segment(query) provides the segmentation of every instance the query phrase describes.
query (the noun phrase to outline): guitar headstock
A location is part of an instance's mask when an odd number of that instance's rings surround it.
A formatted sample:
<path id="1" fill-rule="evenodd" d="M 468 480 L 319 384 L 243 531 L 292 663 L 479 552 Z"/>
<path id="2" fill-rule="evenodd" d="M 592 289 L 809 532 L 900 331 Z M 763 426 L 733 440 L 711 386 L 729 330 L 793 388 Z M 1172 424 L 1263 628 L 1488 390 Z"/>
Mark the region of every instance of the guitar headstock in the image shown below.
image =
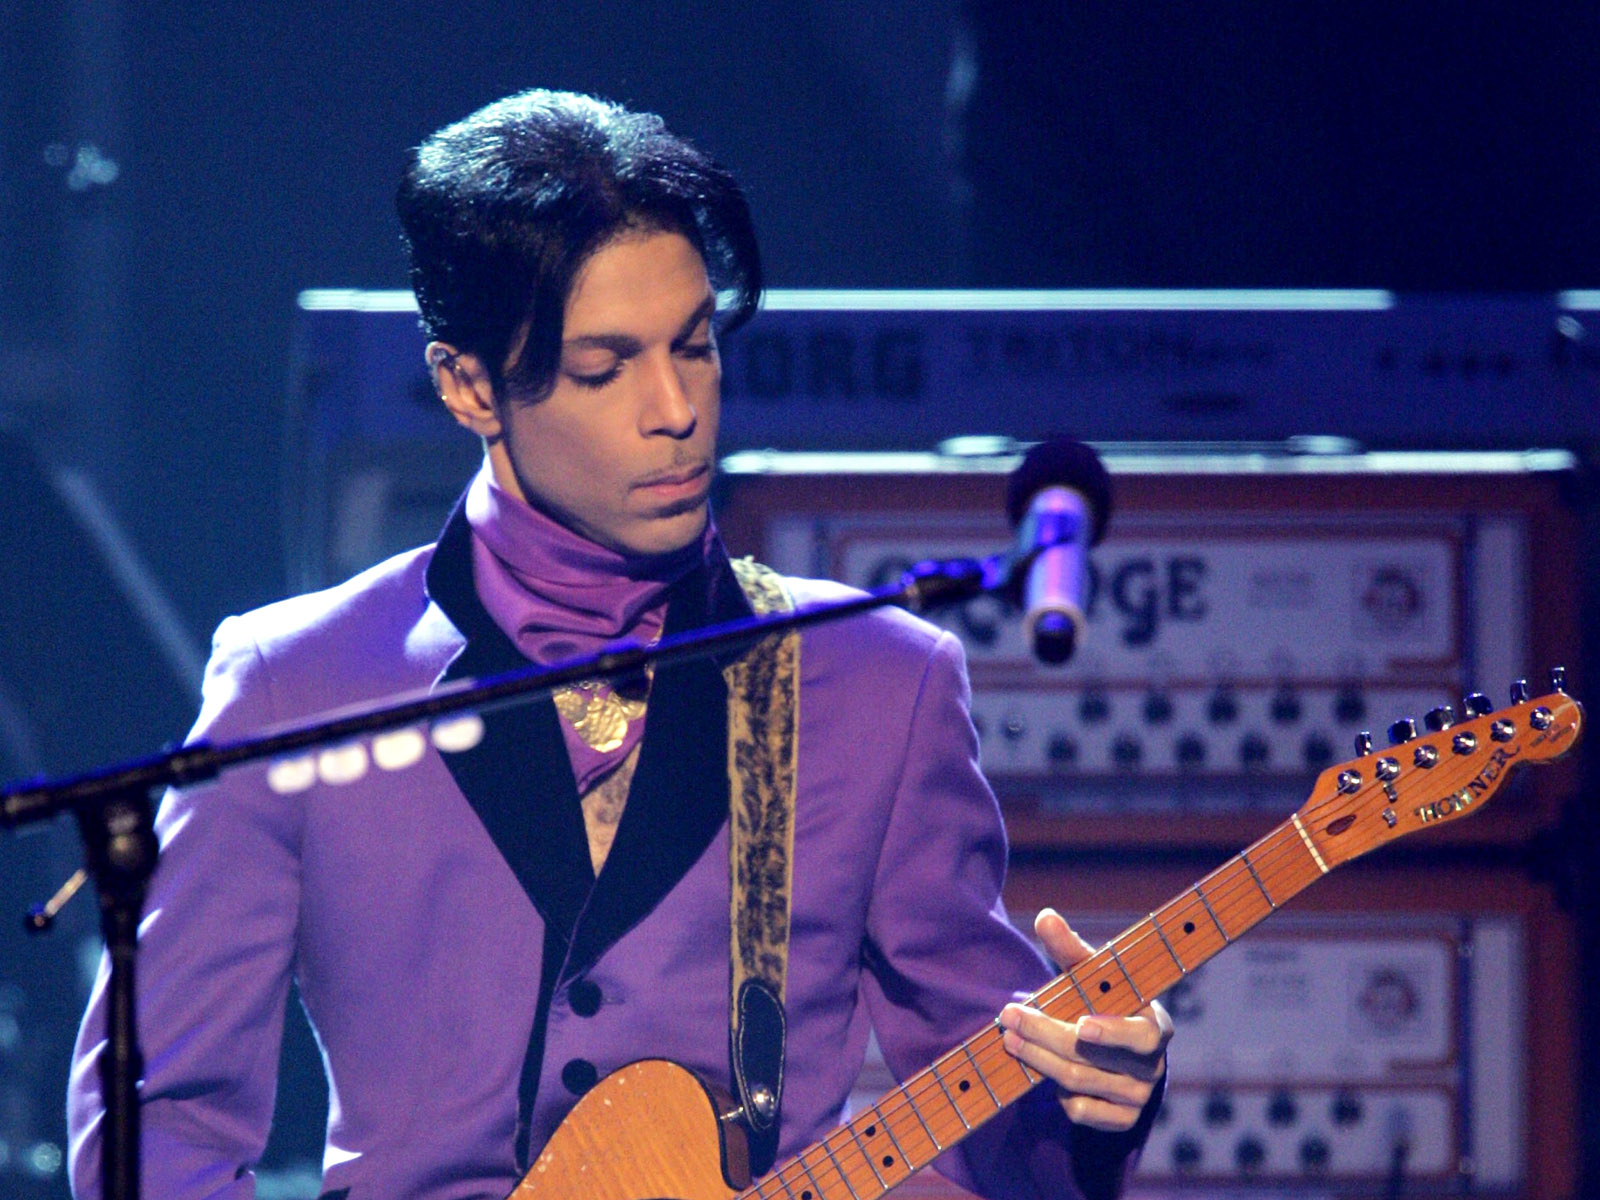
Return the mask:
<path id="1" fill-rule="evenodd" d="M 1476 694 L 1465 699 L 1465 719 L 1458 721 L 1448 707 L 1429 712 L 1426 732 L 1417 734 L 1411 721 L 1398 721 L 1390 730 L 1393 746 L 1373 751 L 1369 734 L 1358 738 L 1359 757 L 1322 771 L 1310 798 L 1295 814 L 1330 868 L 1413 832 L 1472 814 L 1488 802 L 1514 770 L 1526 763 L 1543 763 L 1562 757 L 1577 743 L 1583 724 L 1583 707 L 1564 692 L 1564 674 L 1558 669 L 1552 673 L 1552 693 L 1532 699 L 1524 681 L 1512 686 L 1512 704 L 1498 711 L 1490 711 L 1488 698 Z"/>

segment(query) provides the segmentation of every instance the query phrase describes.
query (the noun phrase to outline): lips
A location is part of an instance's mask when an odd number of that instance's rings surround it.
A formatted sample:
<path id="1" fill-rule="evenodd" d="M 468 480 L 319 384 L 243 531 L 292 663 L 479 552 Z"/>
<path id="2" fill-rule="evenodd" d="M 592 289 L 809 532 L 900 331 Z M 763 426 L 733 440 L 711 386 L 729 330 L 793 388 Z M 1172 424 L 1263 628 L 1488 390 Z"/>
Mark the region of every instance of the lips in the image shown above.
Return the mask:
<path id="1" fill-rule="evenodd" d="M 678 467 L 646 477 L 633 485 L 635 489 L 662 495 L 674 495 L 691 494 L 701 488 L 709 477 L 709 465 L 703 462 L 687 467 Z"/>

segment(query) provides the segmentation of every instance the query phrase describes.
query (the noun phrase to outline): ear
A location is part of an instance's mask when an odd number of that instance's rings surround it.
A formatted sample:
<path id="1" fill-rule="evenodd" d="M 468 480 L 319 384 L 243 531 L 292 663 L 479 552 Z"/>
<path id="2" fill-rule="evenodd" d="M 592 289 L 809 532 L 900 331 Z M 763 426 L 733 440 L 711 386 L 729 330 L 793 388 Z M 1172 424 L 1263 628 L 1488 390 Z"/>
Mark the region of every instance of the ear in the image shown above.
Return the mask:
<path id="1" fill-rule="evenodd" d="M 476 356 L 461 352 L 449 344 L 435 341 L 428 344 L 425 353 L 440 398 L 457 422 L 478 436 L 491 440 L 500 437 L 501 425 L 494 403 L 492 383 Z"/>

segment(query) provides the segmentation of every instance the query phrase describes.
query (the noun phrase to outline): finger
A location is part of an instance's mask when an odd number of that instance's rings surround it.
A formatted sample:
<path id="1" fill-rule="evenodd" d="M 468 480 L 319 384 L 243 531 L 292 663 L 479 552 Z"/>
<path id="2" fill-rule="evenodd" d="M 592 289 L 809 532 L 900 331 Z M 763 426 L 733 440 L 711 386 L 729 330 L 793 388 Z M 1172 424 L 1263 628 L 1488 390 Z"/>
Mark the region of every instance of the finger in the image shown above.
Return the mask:
<path id="1" fill-rule="evenodd" d="M 1124 1050 L 1140 1056 L 1153 1056 L 1159 1054 L 1170 1038 L 1170 1030 L 1164 1029 L 1156 1014 L 1147 1009 L 1132 1017 L 1084 1017 L 1077 1022 L 1076 1032 L 1080 1054 L 1088 1058 L 1094 1057 L 1093 1048 Z"/>
<path id="2" fill-rule="evenodd" d="M 1074 931 L 1065 919 L 1053 908 L 1046 907 L 1039 912 L 1035 920 L 1034 929 L 1052 960 L 1064 970 L 1089 957 L 1095 952 L 1095 948 Z"/>
<path id="3" fill-rule="evenodd" d="M 1133 1107 L 1113 1103 L 1083 1095 L 1062 1096 L 1062 1105 L 1069 1119 L 1075 1123 L 1094 1129 L 1110 1132 L 1122 1132 L 1132 1128 L 1139 1118 L 1143 1106 Z"/>
<path id="4" fill-rule="evenodd" d="M 1057 1020 L 1032 1007 L 1013 1002 L 1002 1010 L 998 1022 L 1001 1028 L 1018 1041 L 1036 1045 L 1065 1060 L 1080 1061 L 1076 1025 Z"/>
<path id="5" fill-rule="evenodd" d="M 1123 1072 L 1108 1070 L 1074 1059 L 1064 1058 L 1045 1045 L 1025 1040 L 1015 1031 L 1008 1031 L 1004 1039 L 1006 1050 L 1038 1075 L 1050 1080 L 1063 1092 L 1070 1095 L 1081 1095 L 1119 1105 L 1131 1106 L 1137 1112 L 1149 1098 L 1154 1086 L 1151 1081 Z"/>

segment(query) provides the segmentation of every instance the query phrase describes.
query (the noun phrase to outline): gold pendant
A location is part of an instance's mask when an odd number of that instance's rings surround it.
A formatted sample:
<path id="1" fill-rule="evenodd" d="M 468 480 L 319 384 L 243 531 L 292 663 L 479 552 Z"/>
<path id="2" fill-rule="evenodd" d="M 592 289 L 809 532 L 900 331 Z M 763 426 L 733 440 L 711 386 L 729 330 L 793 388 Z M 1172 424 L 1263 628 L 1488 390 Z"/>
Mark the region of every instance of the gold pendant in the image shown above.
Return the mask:
<path id="1" fill-rule="evenodd" d="M 646 706 L 644 699 L 631 699 L 621 696 L 604 683 L 587 682 L 557 690 L 552 697 L 559 714 L 587 745 L 598 752 L 605 753 L 619 748 L 626 739 L 631 722 L 643 716 Z"/>

